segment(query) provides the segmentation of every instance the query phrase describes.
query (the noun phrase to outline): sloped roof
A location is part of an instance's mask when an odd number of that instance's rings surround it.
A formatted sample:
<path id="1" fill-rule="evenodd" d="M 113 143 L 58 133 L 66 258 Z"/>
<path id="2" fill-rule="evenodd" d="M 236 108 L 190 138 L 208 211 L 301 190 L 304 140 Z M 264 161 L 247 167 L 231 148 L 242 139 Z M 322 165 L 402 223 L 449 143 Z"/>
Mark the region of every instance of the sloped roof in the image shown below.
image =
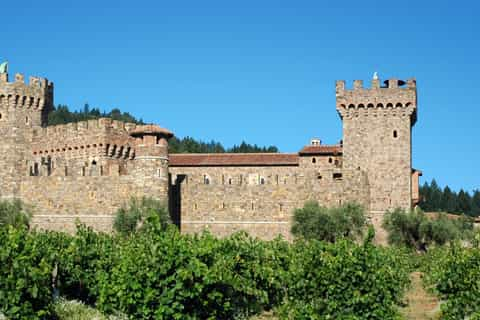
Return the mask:
<path id="1" fill-rule="evenodd" d="M 342 146 L 340 145 L 309 145 L 307 146 L 306 146 L 301 150 L 299 152 L 300 155 L 331 155 L 342 154 Z"/>
<path id="2" fill-rule="evenodd" d="M 169 154 L 170 161 L 169 165 L 172 166 L 298 166 L 299 160 L 298 154 L 274 153 L 219 153 L 215 154 L 209 153 L 204 154 Z"/>
<path id="3" fill-rule="evenodd" d="M 148 125 L 139 125 L 134 128 L 130 133 L 130 135 L 135 136 L 139 136 L 147 134 L 154 135 L 164 135 L 168 137 L 173 137 L 174 135 L 172 132 L 167 129 L 161 127 L 157 125 L 150 124 Z"/>

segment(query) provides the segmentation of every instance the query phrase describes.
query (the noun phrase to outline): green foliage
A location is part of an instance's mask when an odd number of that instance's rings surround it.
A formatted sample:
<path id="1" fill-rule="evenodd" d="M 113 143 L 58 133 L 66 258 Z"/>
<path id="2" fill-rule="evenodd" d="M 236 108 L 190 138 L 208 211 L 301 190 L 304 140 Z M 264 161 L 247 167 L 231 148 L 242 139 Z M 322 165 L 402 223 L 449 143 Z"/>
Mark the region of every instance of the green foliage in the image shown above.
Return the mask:
<path id="1" fill-rule="evenodd" d="M 441 305 L 442 313 L 442 319 L 473 319 L 478 318 L 480 311 L 480 249 L 477 247 L 468 248 L 455 245 L 451 247 L 436 251 L 436 255 L 425 268 L 427 276 L 426 283 L 433 286 L 435 292 L 445 303 Z"/>
<path id="2" fill-rule="evenodd" d="M 29 209 L 19 200 L 15 200 L 11 201 L 0 201 L 0 227 L 11 225 L 9 226 L 19 227 L 24 226 L 28 227 L 31 217 L 31 213 Z"/>
<path id="3" fill-rule="evenodd" d="M 473 223 L 468 217 L 460 217 L 457 219 L 448 218 L 446 214 L 440 213 L 435 217 L 429 218 L 421 211 L 406 211 L 402 209 L 397 209 L 386 213 L 383 222 L 383 226 L 388 232 L 388 239 L 390 244 L 404 246 L 421 251 L 426 251 L 429 246 L 433 244 L 438 245 L 443 245 L 451 242 L 455 240 L 465 239 L 469 239 L 473 232 Z"/>
<path id="4" fill-rule="evenodd" d="M 240 153 L 277 153 L 278 151 L 277 147 L 273 146 L 266 147 L 262 147 L 255 144 L 249 144 L 243 141 L 239 146 L 235 145 L 230 148 L 226 148 L 221 144 L 213 140 L 211 142 L 207 142 L 199 141 L 187 136 L 188 137 L 180 138 L 173 137 L 169 142 L 169 151 L 172 153 Z"/>
<path id="5" fill-rule="evenodd" d="M 241 315 L 249 315 L 271 306 L 280 299 L 278 293 L 283 284 L 281 266 L 287 264 L 286 253 L 281 253 L 280 248 L 284 249 L 289 246 L 283 242 L 266 243 L 258 240 L 254 240 L 242 233 L 223 240 L 217 239 L 207 233 L 200 236 L 182 236 L 175 228 L 170 228 L 163 233 L 148 232 L 136 235 L 134 239 L 123 241 L 112 257 L 113 267 L 110 271 L 99 274 L 98 279 L 100 290 L 97 306 L 103 311 L 109 313 L 116 309 L 138 319 L 233 319 Z"/>
<path id="6" fill-rule="evenodd" d="M 364 209 L 360 205 L 353 203 L 349 203 L 338 207 L 332 208 L 322 207 L 315 201 L 310 201 L 305 203 L 304 207 L 294 211 L 294 223 L 292 227 L 292 232 L 295 236 L 307 239 L 312 239 L 323 240 L 333 242 L 340 238 L 347 238 L 354 239 L 362 236 L 366 221 Z"/>
<path id="7" fill-rule="evenodd" d="M 118 109 L 113 109 L 109 112 L 102 112 L 97 108 L 92 108 L 86 103 L 82 111 L 70 111 L 67 105 L 58 105 L 54 110 L 49 113 L 48 120 L 48 125 L 56 125 L 69 123 L 74 122 L 84 121 L 96 119 L 106 117 L 125 122 L 130 122 L 139 124 L 143 124 L 143 121 L 137 119 L 133 116 L 126 112 L 122 112 Z"/>
<path id="8" fill-rule="evenodd" d="M 52 277 L 53 263 L 55 256 L 55 251 L 51 247 L 43 245 L 42 238 L 35 233 L 29 233 L 26 228 L 22 227 L 16 229 L 11 226 L 4 228 L 0 228 L 0 302 L 0 314 L 3 313 L 7 318 L 14 319 L 44 319 L 52 315 Z"/>
<path id="9" fill-rule="evenodd" d="M 400 300 L 409 282 L 407 265 L 401 261 L 402 257 L 391 253 L 388 249 L 376 248 L 368 241 L 361 246 L 345 240 L 341 240 L 334 244 L 319 242 L 314 240 L 309 242 L 299 242 L 294 245 L 287 287 L 287 296 L 283 304 L 278 308 L 282 319 L 397 319 L 396 307 Z"/>
<path id="10" fill-rule="evenodd" d="M 116 231 L 124 235 L 129 234 L 138 230 L 142 230 L 153 225 L 147 223 L 153 219 L 157 219 L 160 229 L 164 229 L 172 222 L 168 211 L 163 202 L 150 198 L 144 197 L 139 199 L 135 198 L 130 199 L 130 201 L 127 206 L 124 206 L 117 211 L 113 226 Z"/>
<path id="11" fill-rule="evenodd" d="M 471 216 L 480 216 L 480 190 L 475 190 L 471 196 L 469 192 L 462 189 L 457 193 L 453 191 L 447 186 L 442 190 L 438 185 L 435 180 L 432 180 L 430 184 L 426 182 L 420 189 L 421 201 L 419 205 L 425 212 L 444 212 L 461 214 L 465 214 Z"/>

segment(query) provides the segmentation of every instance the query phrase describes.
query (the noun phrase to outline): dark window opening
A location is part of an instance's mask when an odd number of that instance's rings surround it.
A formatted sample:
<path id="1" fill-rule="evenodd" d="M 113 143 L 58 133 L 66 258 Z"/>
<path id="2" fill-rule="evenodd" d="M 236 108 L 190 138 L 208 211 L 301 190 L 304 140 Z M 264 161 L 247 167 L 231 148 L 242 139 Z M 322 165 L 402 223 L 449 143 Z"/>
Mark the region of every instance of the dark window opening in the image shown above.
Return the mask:
<path id="1" fill-rule="evenodd" d="M 322 179 L 322 176 L 321 175 L 317 175 L 317 179 L 320 180 Z"/>
<path id="2" fill-rule="evenodd" d="M 316 158 L 312 158 L 312 163 L 316 163 Z"/>
<path id="3" fill-rule="evenodd" d="M 265 180 L 262 176 L 262 178 L 260 178 L 260 184 L 263 184 L 261 185 L 265 184 Z"/>
<path id="4" fill-rule="evenodd" d="M 393 137 L 396 138 L 398 137 L 397 131 L 395 129 L 393 132 Z"/>
<path id="5" fill-rule="evenodd" d="M 204 183 L 205 185 L 209 185 L 210 184 L 210 180 L 208 176 L 206 175 L 204 175 Z"/>
<path id="6" fill-rule="evenodd" d="M 228 180 L 228 184 L 231 185 L 232 184 L 232 180 L 230 177 Z"/>
<path id="7" fill-rule="evenodd" d="M 342 173 L 333 173 L 333 179 L 336 180 L 342 180 Z"/>
<path id="8" fill-rule="evenodd" d="M 328 159 L 329 164 L 330 163 L 332 163 L 332 161 L 333 161 L 331 157 Z"/>

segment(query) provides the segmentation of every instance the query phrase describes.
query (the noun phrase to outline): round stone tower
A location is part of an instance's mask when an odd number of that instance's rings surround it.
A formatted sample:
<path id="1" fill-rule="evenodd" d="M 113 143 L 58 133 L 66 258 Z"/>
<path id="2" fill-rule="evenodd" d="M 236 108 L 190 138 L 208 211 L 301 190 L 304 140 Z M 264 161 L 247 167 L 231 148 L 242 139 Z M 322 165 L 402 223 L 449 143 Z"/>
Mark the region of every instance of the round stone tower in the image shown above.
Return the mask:
<path id="1" fill-rule="evenodd" d="M 164 201 L 166 206 L 168 201 L 169 174 L 168 169 L 169 156 L 168 151 L 168 140 L 173 137 L 173 133 L 168 130 L 155 125 L 139 125 L 129 133 L 135 140 L 135 148 L 134 169 L 133 174 L 136 180 L 136 185 L 140 187 L 140 192 L 145 195 Z"/>

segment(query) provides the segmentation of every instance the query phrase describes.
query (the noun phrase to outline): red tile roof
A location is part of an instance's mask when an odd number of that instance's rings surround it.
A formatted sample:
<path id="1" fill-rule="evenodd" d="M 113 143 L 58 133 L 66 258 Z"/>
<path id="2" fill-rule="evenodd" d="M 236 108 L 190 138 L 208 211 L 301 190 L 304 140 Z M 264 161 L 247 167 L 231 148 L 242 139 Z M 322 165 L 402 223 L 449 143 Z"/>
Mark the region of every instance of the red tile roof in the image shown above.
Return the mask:
<path id="1" fill-rule="evenodd" d="M 147 134 L 156 135 L 165 135 L 169 137 L 173 137 L 174 135 L 172 132 L 167 129 L 161 127 L 157 125 L 153 125 L 152 124 L 148 125 L 139 125 L 134 128 L 130 133 L 130 135 L 135 136 L 139 136 Z"/>
<path id="2" fill-rule="evenodd" d="M 332 154 L 334 155 L 343 153 L 342 152 L 342 146 L 340 145 L 310 145 L 306 146 L 301 150 L 299 152 L 300 155 L 307 155 L 326 154 L 324 155 Z"/>
<path id="3" fill-rule="evenodd" d="M 272 153 L 226 153 L 210 154 L 170 154 L 170 166 L 298 166 L 299 162 L 298 154 Z"/>

